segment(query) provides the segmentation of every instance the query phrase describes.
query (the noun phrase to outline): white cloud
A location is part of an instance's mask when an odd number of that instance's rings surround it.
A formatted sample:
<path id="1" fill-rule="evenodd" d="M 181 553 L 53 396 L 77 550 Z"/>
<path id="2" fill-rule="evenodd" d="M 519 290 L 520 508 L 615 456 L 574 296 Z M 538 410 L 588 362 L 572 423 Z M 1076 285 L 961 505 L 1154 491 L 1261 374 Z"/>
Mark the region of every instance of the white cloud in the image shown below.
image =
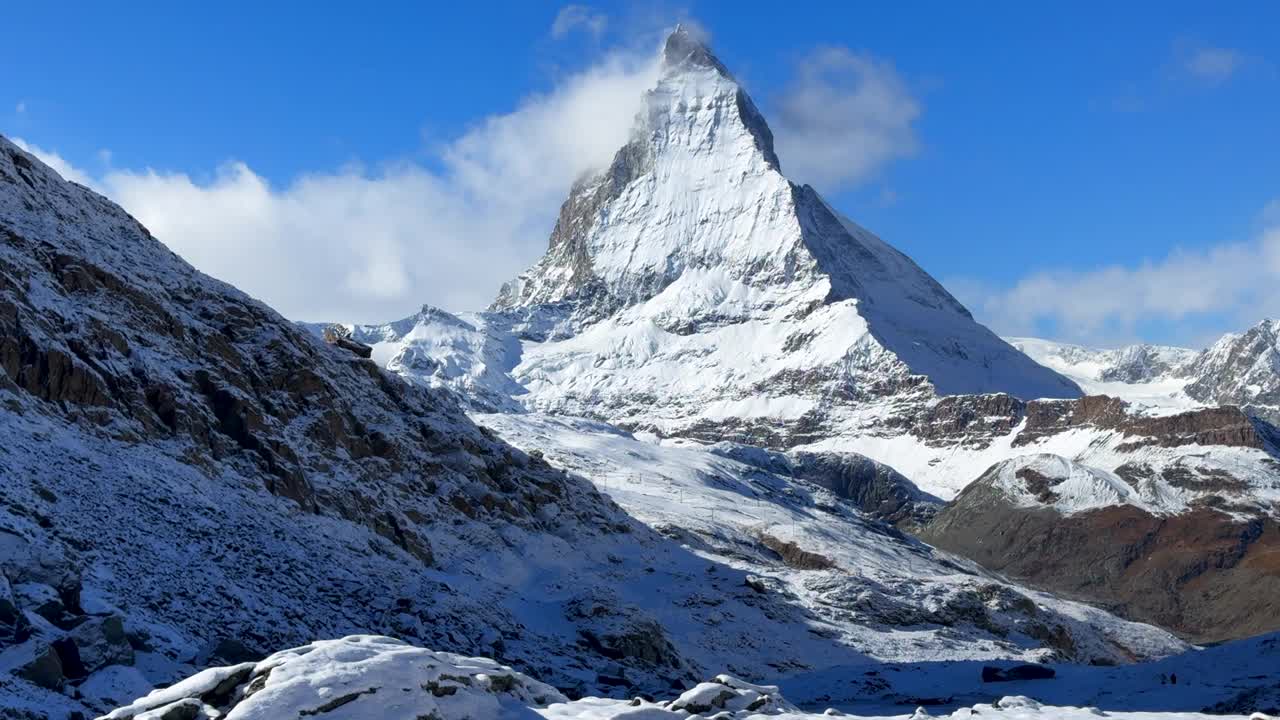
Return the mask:
<path id="1" fill-rule="evenodd" d="M 1263 209 L 1260 215 L 1263 224 L 1268 225 L 1272 225 L 1280 227 L 1280 197 L 1270 201 Z"/>
<path id="2" fill-rule="evenodd" d="M 228 162 L 208 180 L 160 170 L 113 169 L 91 176 L 52 153 L 27 146 L 66 178 L 92 186 L 120 203 L 169 246 L 201 270 L 233 284 L 295 319 L 383 321 L 405 316 L 425 302 L 454 310 L 481 309 L 492 299 L 500 282 L 515 276 L 543 252 L 555 215 L 573 180 L 588 169 L 605 165 L 625 142 L 643 91 L 656 80 L 656 53 L 613 53 L 593 67 L 566 78 L 551 92 L 525 99 L 513 113 L 489 118 L 442 149 L 439 172 L 409 161 L 374 170 L 357 166 L 305 175 L 277 188 L 243 162 Z"/>
<path id="3" fill-rule="evenodd" d="M 1193 50 L 1186 56 L 1183 66 L 1186 72 L 1199 81 L 1211 84 L 1221 84 L 1230 78 L 1241 66 L 1243 59 L 1240 53 L 1236 50 L 1224 48 L 1202 47 Z"/>
<path id="4" fill-rule="evenodd" d="M 1039 334 L 1047 324 L 1056 328 L 1056 338 L 1089 343 L 1139 340 L 1139 328 L 1146 323 L 1163 323 L 1199 333 L 1204 321 L 1218 328 L 1219 333 L 1250 326 L 1264 318 L 1280 316 L 1280 221 L 1276 221 L 1250 242 L 1217 245 L 1196 251 L 1176 250 L 1162 259 L 1131 266 L 1114 266 L 1088 271 L 1048 271 L 1035 273 L 1006 288 L 994 288 L 971 282 L 953 281 L 949 284 L 981 320 L 1005 336 Z"/>
<path id="5" fill-rule="evenodd" d="M 777 148 L 784 172 L 795 180 L 812 184 L 828 191 L 865 181 L 892 159 L 915 153 L 918 144 L 912 124 L 920 113 L 920 105 L 890 62 L 842 48 L 823 48 L 809 55 L 800 65 L 795 80 L 771 105 L 776 116 L 774 126 Z"/>
<path id="6" fill-rule="evenodd" d="M 551 33 L 553 38 L 562 38 L 575 31 L 581 29 L 597 39 L 603 34 L 607 26 L 608 19 L 606 15 L 587 6 L 578 4 L 570 4 L 561 8 L 552 24 Z"/>
<path id="7" fill-rule="evenodd" d="M 27 105 L 25 101 L 20 101 L 16 103 L 15 112 L 17 114 L 25 114 L 27 110 Z"/>

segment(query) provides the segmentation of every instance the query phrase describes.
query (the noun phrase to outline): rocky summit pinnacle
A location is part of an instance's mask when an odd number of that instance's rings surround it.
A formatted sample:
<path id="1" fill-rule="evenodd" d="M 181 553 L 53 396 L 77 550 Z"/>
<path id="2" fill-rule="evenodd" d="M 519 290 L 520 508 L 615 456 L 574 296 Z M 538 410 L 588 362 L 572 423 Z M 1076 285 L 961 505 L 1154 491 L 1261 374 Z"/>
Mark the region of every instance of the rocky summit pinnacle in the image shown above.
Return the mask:
<path id="1" fill-rule="evenodd" d="M 727 69 L 700 39 L 684 25 L 680 24 L 676 26 L 665 42 L 663 50 L 663 63 L 665 68 L 672 69 L 687 66 L 705 67 L 712 68 L 726 76 L 730 75 Z"/>

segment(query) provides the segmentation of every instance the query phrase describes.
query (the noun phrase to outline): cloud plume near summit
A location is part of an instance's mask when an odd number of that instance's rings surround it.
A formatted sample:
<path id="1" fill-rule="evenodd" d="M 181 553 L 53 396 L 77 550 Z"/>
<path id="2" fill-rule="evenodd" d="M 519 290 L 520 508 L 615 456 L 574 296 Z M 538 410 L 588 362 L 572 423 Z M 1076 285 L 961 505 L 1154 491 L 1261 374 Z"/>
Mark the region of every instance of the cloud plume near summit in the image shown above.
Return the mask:
<path id="1" fill-rule="evenodd" d="M 358 164 L 310 172 L 276 183 L 254 169 L 252 160 L 230 159 L 211 173 L 112 167 L 98 173 L 76 166 L 32 136 L 23 144 L 66 178 L 94 188 L 124 206 L 166 244 L 202 271 L 238 286 L 296 320 L 382 321 L 408 315 L 424 302 L 454 310 L 481 309 L 491 301 L 500 282 L 519 273 L 543 252 L 557 212 L 573 181 L 590 170 L 604 167 L 627 139 L 646 90 L 655 84 L 659 70 L 659 33 L 645 31 L 596 56 L 590 65 L 561 77 L 549 91 L 526 96 L 512 111 L 480 119 L 465 132 L 438 146 L 426 160 L 405 159 L 373 166 Z M 834 189 L 864 182 L 890 161 L 915 151 L 912 123 L 921 108 L 888 62 L 841 48 L 826 48 L 809 53 L 764 110 L 772 118 L 785 172 L 794 180 Z"/>
<path id="2" fill-rule="evenodd" d="M 518 272 L 542 251 L 558 206 L 573 181 L 586 170 L 605 165 L 625 140 L 644 90 L 656 80 L 656 53 L 614 51 L 584 70 L 569 75 L 548 92 L 527 97 L 511 112 L 486 118 L 439 150 L 435 168 L 406 160 L 374 168 L 355 166 L 305 174 L 277 187 L 243 161 L 227 161 L 208 181 L 161 169 L 112 169 L 98 176 L 78 168 L 36 142 L 24 144 L 68 179 L 90 186 L 122 204 L 167 245 L 205 272 L 236 285 L 295 319 L 383 320 L 404 315 L 425 301 L 456 309 L 480 308 L 488 303 L 501 280 Z"/>

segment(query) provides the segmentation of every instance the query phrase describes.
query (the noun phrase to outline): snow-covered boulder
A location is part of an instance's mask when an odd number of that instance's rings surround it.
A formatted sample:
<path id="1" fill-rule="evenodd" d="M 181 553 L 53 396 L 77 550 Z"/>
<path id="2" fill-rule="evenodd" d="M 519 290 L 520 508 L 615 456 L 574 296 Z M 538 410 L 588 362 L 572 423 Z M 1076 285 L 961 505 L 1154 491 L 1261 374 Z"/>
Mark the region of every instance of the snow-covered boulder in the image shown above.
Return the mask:
<path id="1" fill-rule="evenodd" d="M 394 638 L 358 635 L 320 642 L 276 653 L 260 662 L 208 669 L 172 686 L 154 692 L 105 716 L 102 720 L 169 720 L 176 717 L 192 720 L 271 720 L 314 716 L 326 720 L 392 720 L 424 718 L 454 720 L 504 717 L 517 711 L 567 700 L 557 690 L 489 659 L 469 657 L 417 648 Z"/>

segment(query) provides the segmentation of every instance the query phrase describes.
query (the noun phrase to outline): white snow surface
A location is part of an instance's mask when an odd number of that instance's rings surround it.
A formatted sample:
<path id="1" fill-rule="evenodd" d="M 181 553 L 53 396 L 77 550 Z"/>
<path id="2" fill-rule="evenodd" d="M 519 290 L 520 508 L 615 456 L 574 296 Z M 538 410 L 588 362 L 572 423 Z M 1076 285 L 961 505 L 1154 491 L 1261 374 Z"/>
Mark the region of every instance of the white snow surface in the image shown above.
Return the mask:
<path id="1" fill-rule="evenodd" d="M 1144 344 L 1132 345 L 1114 349 L 1099 349 L 1036 338 L 1006 337 L 1006 341 L 1039 363 L 1056 371 L 1076 382 L 1089 395 L 1107 395 L 1124 399 L 1152 414 L 1166 414 L 1207 405 L 1186 395 L 1184 388 L 1191 379 L 1188 366 L 1201 353 L 1187 348 Z"/>
<path id="2" fill-rule="evenodd" d="M 868 519 L 822 488 L 765 472 L 719 454 L 715 447 L 678 439 L 655 444 L 596 421 L 528 414 L 476 415 L 476 420 L 519 448 L 539 451 L 553 463 L 588 478 L 633 516 L 663 534 L 676 538 L 702 556 L 761 580 L 772 592 L 796 598 L 810 616 L 810 634 L 833 638 L 877 660 L 986 658 L 1013 653 L 1027 659 L 1052 657 L 1044 648 L 1021 650 L 1018 636 L 1031 628 L 1009 602 L 1020 594 L 1072 632 L 1084 653 L 1107 653 L 1108 638 L 1119 639 L 1145 656 L 1162 655 L 1171 637 L 1160 630 L 1119 620 L 1092 607 L 1009 584 L 965 560 L 943 553 Z M 794 569 L 759 547 L 766 535 L 829 559 L 834 567 L 822 571 Z M 992 623 L 1014 631 L 1006 639 L 945 626 L 956 621 L 964 627 L 967 609 L 976 609 Z M 727 633 L 737 633 L 732 606 L 717 605 L 708 616 Z M 812 665 L 820 662 L 817 654 L 806 659 Z M 734 664 L 728 670 L 741 674 Z"/>
<path id="3" fill-rule="evenodd" d="M 1038 507 L 1046 504 L 1065 515 L 1122 504 L 1133 505 L 1148 510 L 1152 509 L 1133 488 L 1114 474 L 1076 463 L 1057 455 L 1043 454 L 1017 457 L 996 466 L 991 476 L 995 485 L 1019 505 L 1025 507 Z M 1031 470 L 1055 482 L 1052 488 L 1054 499 L 1048 503 L 1039 500 L 1024 480 L 1018 477 L 1018 471 Z"/>
<path id="4" fill-rule="evenodd" d="M 971 663 L 939 663 L 931 665 L 846 667 L 824 679 L 833 694 L 799 708 L 785 696 L 793 691 L 805 696 L 815 678 L 793 677 L 780 686 L 749 683 L 724 673 L 668 699 L 610 699 L 591 697 L 570 701 L 551 688 L 491 660 L 429 651 L 387 637 L 355 636 L 316 643 L 274 654 L 260 663 L 211 669 L 112 712 L 99 720 L 157 720 L 176 716 L 204 720 L 265 720 L 314 716 L 331 720 L 638 720 L 713 718 L 718 720 L 811 719 L 841 716 L 903 720 L 933 717 L 1017 720 L 1117 718 L 1121 720 L 1185 720 L 1214 717 L 1268 719 L 1250 707 L 1273 707 L 1279 687 L 1255 663 L 1275 662 L 1280 638 L 1276 635 L 1193 652 L 1158 663 L 1117 668 L 1058 666 L 1054 679 L 990 684 L 979 683 L 979 666 Z M 911 694 L 934 709 L 901 707 Z M 231 688 L 227 699 L 210 696 L 220 683 Z"/>
<path id="5" fill-rule="evenodd" d="M 1089 394 L 1103 394 L 1126 399 L 1153 414 L 1166 414 L 1192 408 L 1227 404 L 1246 407 L 1276 422 L 1280 417 L 1280 320 L 1264 320 L 1243 333 L 1228 333 L 1202 351 L 1176 347 L 1140 344 L 1114 349 L 1097 349 L 1033 338 L 1006 338 L 1009 343 L 1040 363 L 1072 379 Z"/>
<path id="6" fill-rule="evenodd" d="M 103 720 L 159 720 L 184 698 L 201 698 L 229 678 L 243 676 L 242 682 L 256 686 L 225 715 L 214 715 L 222 720 L 268 720 L 315 715 L 331 720 L 369 720 L 403 718 L 519 718 L 528 707 L 568 701 L 559 691 L 489 659 L 425 650 L 389 637 L 351 636 L 337 640 L 322 641 L 273 654 L 261 662 L 205 670 L 172 686 L 155 691 L 133 703 L 107 714 Z"/>

